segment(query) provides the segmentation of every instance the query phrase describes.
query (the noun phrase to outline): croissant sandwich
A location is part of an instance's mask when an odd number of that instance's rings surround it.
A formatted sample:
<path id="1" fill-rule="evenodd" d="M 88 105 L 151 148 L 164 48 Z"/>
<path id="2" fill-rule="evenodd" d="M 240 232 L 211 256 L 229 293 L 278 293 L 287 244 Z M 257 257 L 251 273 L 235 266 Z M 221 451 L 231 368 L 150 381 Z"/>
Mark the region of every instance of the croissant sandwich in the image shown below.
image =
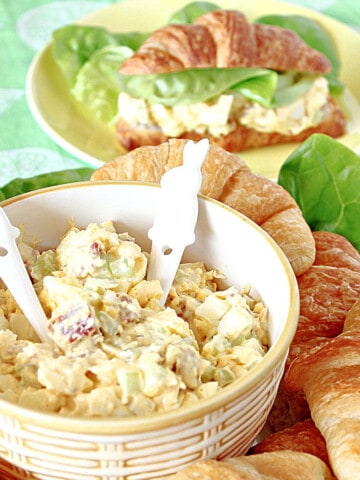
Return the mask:
<path id="1" fill-rule="evenodd" d="M 262 24 L 251 24 L 241 12 L 233 10 L 215 10 L 198 17 L 192 24 L 170 24 L 152 33 L 132 56 L 126 59 L 119 68 L 119 79 L 121 90 L 118 100 L 117 137 L 121 145 L 128 151 L 143 145 L 157 145 L 171 138 L 182 138 L 196 140 L 207 136 L 211 143 L 232 152 L 238 152 L 249 148 L 291 142 L 301 142 L 314 133 L 323 133 L 335 138 L 345 133 L 346 122 L 344 113 L 329 93 L 329 84 L 323 75 L 332 70 L 331 62 L 320 52 L 311 48 L 294 32 L 277 26 Z"/>

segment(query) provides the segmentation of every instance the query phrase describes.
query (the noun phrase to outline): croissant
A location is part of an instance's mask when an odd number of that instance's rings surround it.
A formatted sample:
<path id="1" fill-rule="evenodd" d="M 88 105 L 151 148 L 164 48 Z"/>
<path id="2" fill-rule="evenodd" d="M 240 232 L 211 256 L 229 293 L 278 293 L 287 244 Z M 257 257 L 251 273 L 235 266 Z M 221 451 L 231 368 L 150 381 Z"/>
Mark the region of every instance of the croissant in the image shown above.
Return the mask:
<path id="1" fill-rule="evenodd" d="M 252 24 L 248 22 L 244 14 L 235 10 L 216 10 L 199 17 L 193 24 L 185 25 L 174 24 L 166 26 L 154 32 L 140 47 L 135 54 L 123 62 L 119 71 L 125 74 L 160 73 L 180 70 L 188 68 L 198 68 L 217 67 L 221 68 L 242 67 L 266 68 L 274 70 L 292 70 L 315 73 L 328 73 L 331 69 L 331 65 L 328 59 L 324 55 L 308 46 L 298 35 L 291 31 L 280 27 L 262 24 Z"/>
<path id="2" fill-rule="evenodd" d="M 360 296 L 358 299 L 352 306 L 348 312 L 344 323 L 344 331 L 359 330 L 360 328 Z"/>
<path id="3" fill-rule="evenodd" d="M 313 455 L 319 458 L 330 468 L 329 460 L 325 441 L 319 430 L 316 427 L 312 419 L 308 418 L 302 422 L 298 422 L 280 431 L 271 434 L 265 438 L 260 442 L 253 446 L 250 453 L 253 454 L 263 453 L 272 451 L 287 450 L 299 451 Z"/>
<path id="4" fill-rule="evenodd" d="M 298 206 L 293 198 L 279 185 L 264 177 L 253 173 L 237 155 L 228 152 L 221 148 L 211 145 L 202 167 L 202 178 L 201 193 L 225 203 L 249 217 L 271 235 L 283 250 L 297 275 L 306 271 L 313 263 L 315 256 L 315 243 L 310 229 L 306 223 Z M 130 180 L 154 182 L 159 183 L 162 176 L 166 171 L 181 164 L 183 149 L 186 141 L 181 139 L 172 139 L 158 146 L 148 146 L 140 147 L 103 165 L 93 173 L 91 180 Z"/>
<path id="5" fill-rule="evenodd" d="M 251 24 L 241 12 L 233 10 L 216 10 L 201 16 L 190 25 L 172 24 L 153 32 L 133 55 L 122 63 L 118 71 L 125 75 L 139 75 L 179 71 L 192 68 L 231 68 L 235 67 L 256 68 L 264 68 L 279 71 L 294 71 L 321 74 L 329 72 L 332 68 L 328 59 L 321 53 L 311 48 L 294 32 L 280 27 L 261 24 Z M 284 133 L 273 128 L 267 131 L 242 124 L 234 110 L 229 116 L 227 125 L 229 131 L 215 134 L 208 130 L 204 133 L 203 128 L 184 127 L 183 133 L 171 135 L 173 137 L 191 139 L 197 141 L 205 135 L 212 143 L 232 152 L 238 152 L 250 148 L 289 142 L 301 142 L 314 133 L 322 133 L 336 138 L 344 133 L 346 123 L 345 114 L 330 95 L 319 113 L 322 121 L 314 126 L 304 126 L 301 132 L 292 131 Z M 120 143 L 125 149 L 130 150 L 142 145 L 157 145 L 168 140 L 170 136 L 164 132 L 155 120 L 149 120 L 149 124 L 139 118 L 138 122 L 130 121 L 126 112 L 123 117 L 121 105 L 117 127 L 117 137 Z"/>
<path id="6" fill-rule="evenodd" d="M 219 461 L 215 460 L 204 460 L 196 462 L 176 474 L 169 477 L 169 480 L 220 480 L 218 479 L 234 480 L 335 480 L 330 471 L 324 462 L 315 456 L 305 453 L 288 450 L 284 450 L 247 456 L 228 458 Z"/>
<path id="7" fill-rule="evenodd" d="M 337 233 L 324 231 L 313 232 L 316 248 L 316 253 L 314 265 L 326 265 L 336 267 L 343 267 L 360 273 L 360 254 L 352 244 L 343 236 Z"/>
<path id="8" fill-rule="evenodd" d="M 351 311 L 355 317 L 355 304 L 360 295 L 360 254 L 346 238 L 341 235 L 330 232 L 312 232 L 315 242 L 315 260 L 313 265 L 305 272 L 297 277 L 300 301 L 300 313 L 296 332 L 290 346 L 283 378 L 272 410 L 269 417 L 269 422 L 274 430 L 276 431 L 297 421 L 304 420 L 310 416 L 309 406 L 302 391 L 296 392 L 284 392 L 284 386 L 293 372 L 288 368 L 296 358 L 304 358 L 314 347 L 318 347 L 327 342 L 329 338 L 335 337 L 345 329 L 345 325 L 356 321 L 350 316 Z"/>
<path id="9" fill-rule="evenodd" d="M 353 480 L 360 479 L 360 329 L 342 333 L 334 338 L 329 340 L 321 346 L 312 350 L 305 356 L 299 357 L 292 362 L 287 375 L 284 379 L 284 387 L 290 396 L 302 390 L 308 403 L 312 419 L 326 441 L 329 458 L 332 469 L 338 480 Z"/>

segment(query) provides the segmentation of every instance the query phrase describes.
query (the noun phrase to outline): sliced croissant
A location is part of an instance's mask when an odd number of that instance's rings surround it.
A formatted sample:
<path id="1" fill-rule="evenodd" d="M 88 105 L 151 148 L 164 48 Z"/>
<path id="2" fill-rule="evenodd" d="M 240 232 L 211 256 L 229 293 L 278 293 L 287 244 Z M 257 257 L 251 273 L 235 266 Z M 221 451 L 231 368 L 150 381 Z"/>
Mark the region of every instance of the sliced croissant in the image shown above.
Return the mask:
<path id="1" fill-rule="evenodd" d="M 301 274 L 309 268 L 315 259 L 315 246 L 312 234 L 302 215 L 300 210 L 295 201 L 281 186 L 259 175 L 253 173 L 239 157 L 215 146 L 211 145 L 202 168 L 202 179 L 201 193 L 224 202 L 252 219 L 271 235 L 283 250 L 297 275 Z M 161 176 L 168 170 L 182 163 L 182 153 L 186 141 L 179 139 L 172 139 L 158 146 L 146 146 L 136 149 L 105 164 L 93 173 L 92 180 L 130 180 L 160 182 Z"/>
<path id="2" fill-rule="evenodd" d="M 121 73 L 128 74 L 157 73 L 175 71 L 190 68 L 223 67 L 245 67 L 266 68 L 276 70 L 294 70 L 303 72 L 326 73 L 331 70 L 331 65 L 328 59 L 321 53 L 309 47 L 298 35 L 291 31 L 277 26 L 249 23 L 243 13 L 235 10 L 215 10 L 199 17 L 192 25 L 168 25 L 156 31 L 146 39 L 134 55 L 124 61 L 119 70 Z"/>
<path id="3" fill-rule="evenodd" d="M 331 64 L 323 54 L 311 48 L 294 32 L 277 26 L 249 23 L 244 14 L 235 10 L 215 10 L 199 17 L 193 24 L 171 24 L 157 30 L 151 34 L 134 54 L 123 62 L 119 69 L 120 74 L 129 75 L 150 74 L 172 72 L 192 68 L 226 68 L 239 67 L 264 68 L 280 71 L 289 70 L 323 75 L 331 70 Z M 223 147 L 227 151 L 238 152 L 251 148 L 291 142 L 301 142 L 314 133 L 323 133 L 335 138 L 340 136 L 345 132 L 346 120 L 344 112 L 330 95 L 321 110 L 321 120 L 316 126 L 305 128 L 299 133 L 288 134 L 284 133 L 261 131 L 241 124 L 235 114 L 230 114 L 228 121 L 230 128 L 228 133 L 213 135 L 210 131 L 205 134 L 212 144 Z M 119 119 L 116 128 L 118 140 L 125 149 L 130 150 L 143 145 L 157 145 L 170 139 L 156 123 L 152 124 L 128 122 L 127 117 Z M 190 128 L 177 137 L 198 141 L 204 134 Z"/>
<path id="4" fill-rule="evenodd" d="M 340 107 L 336 103 L 332 97 L 329 97 L 327 102 L 322 110 L 322 120 L 318 125 L 306 129 L 297 134 L 289 135 L 276 132 L 264 132 L 235 123 L 233 130 L 226 134 L 215 136 L 208 133 L 205 135 L 194 131 L 186 132 L 176 138 L 180 138 L 197 141 L 206 136 L 212 144 L 221 147 L 230 152 L 240 152 L 252 148 L 282 144 L 292 142 L 301 143 L 314 133 L 321 133 L 336 138 L 344 134 L 346 126 L 346 119 L 344 114 Z M 131 150 L 144 145 L 157 145 L 167 141 L 170 137 L 164 134 L 160 128 L 139 124 L 135 126 L 130 125 L 123 120 L 119 120 L 116 126 L 116 135 L 119 142 L 126 150 Z"/>
<path id="5" fill-rule="evenodd" d="M 335 480 L 325 463 L 317 457 L 305 453 L 288 450 L 281 451 L 271 452 L 247 456 L 228 458 L 220 461 L 214 460 L 207 460 L 199 461 L 185 468 L 169 478 L 173 480 L 255 480 Z"/>

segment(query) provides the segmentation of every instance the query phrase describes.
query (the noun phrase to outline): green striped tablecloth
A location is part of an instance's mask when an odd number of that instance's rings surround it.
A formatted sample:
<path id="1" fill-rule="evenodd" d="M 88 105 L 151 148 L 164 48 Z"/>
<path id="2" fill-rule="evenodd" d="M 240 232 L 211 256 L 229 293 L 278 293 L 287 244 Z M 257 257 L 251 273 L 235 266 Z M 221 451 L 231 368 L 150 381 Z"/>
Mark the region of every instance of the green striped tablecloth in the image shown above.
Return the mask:
<path id="1" fill-rule="evenodd" d="M 113 0 L 0 0 L 0 57 L 1 61 L 0 90 L 0 187 L 17 177 L 29 177 L 42 173 L 83 166 L 83 162 L 64 150 L 46 135 L 33 118 L 28 107 L 25 92 L 25 81 L 28 68 L 34 56 L 51 37 L 52 31 L 61 26 L 67 24 L 88 13 L 105 7 L 117 1 Z M 349 25 L 360 34 L 360 2 L 351 0 L 292 0 L 292 3 L 323 13 Z"/>

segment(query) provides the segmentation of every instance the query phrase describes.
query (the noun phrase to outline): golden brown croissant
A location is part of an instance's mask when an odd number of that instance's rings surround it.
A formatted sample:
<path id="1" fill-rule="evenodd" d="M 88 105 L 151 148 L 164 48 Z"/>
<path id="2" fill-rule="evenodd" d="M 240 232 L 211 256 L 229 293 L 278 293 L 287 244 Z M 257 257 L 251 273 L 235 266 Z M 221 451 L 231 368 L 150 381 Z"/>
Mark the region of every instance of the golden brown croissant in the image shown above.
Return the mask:
<path id="1" fill-rule="evenodd" d="M 328 340 L 325 344 L 294 360 L 290 366 L 287 376 L 284 380 L 284 387 L 289 395 L 297 393 L 302 390 L 309 405 L 310 412 L 315 424 L 325 439 L 331 466 L 334 473 L 339 480 L 355 480 L 360 479 L 360 337 L 360 330 L 352 330 Z"/>
<path id="2" fill-rule="evenodd" d="M 355 267 L 360 263 L 360 259 L 358 254 L 345 238 L 336 237 L 337 243 L 334 244 L 334 249 L 338 251 L 336 256 L 327 242 L 335 236 L 326 234 L 315 234 L 318 257 L 318 262 L 321 260 L 329 265 L 313 265 L 305 272 L 297 278 L 298 282 L 300 299 L 300 314 L 296 332 L 290 347 L 282 385 L 286 384 L 294 371 L 288 368 L 295 358 L 304 358 L 315 346 L 319 346 L 327 342 L 327 339 L 337 337 L 343 330 L 345 321 L 349 311 L 360 295 L 360 271 Z M 308 404 L 302 393 L 287 392 L 286 396 L 295 419 L 300 421 L 310 415 Z M 349 264 L 349 259 L 345 256 L 346 252 L 353 255 L 350 264 L 353 269 L 336 265 Z"/>
<path id="3" fill-rule="evenodd" d="M 312 234 L 302 215 L 300 210 L 295 201 L 281 186 L 264 177 L 253 173 L 239 157 L 215 146 L 210 146 L 207 156 L 203 164 L 201 193 L 225 203 L 249 217 L 270 234 L 283 250 L 290 262 L 296 274 L 301 274 L 311 266 L 315 257 L 315 246 Z M 186 141 L 179 139 L 172 139 L 158 146 L 146 146 L 136 149 L 105 164 L 93 173 L 92 180 L 130 180 L 155 182 L 159 183 L 162 176 L 166 171 L 182 163 L 182 153 Z"/>
<path id="4" fill-rule="evenodd" d="M 290 365 L 297 357 L 304 358 L 314 347 L 318 347 L 342 332 L 346 325 L 355 322 L 355 304 L 360 295 L 360 256 L 358 252 L 346 238 L 338 234 L 324 231 L 313 232 L 316 250 L 314 264 L 305 272 L 297 277 L 300 299 L 300 314 L 295 335 L 290 346 L 284 374 L 273 408 L 270 413 L 269 422 L 275 432 L 296 422 L 303 420 L 310 416 L 308 404 L 302 392 L 286 394 L 283 390 L 283 384 L 292 373 L 288 371 Z"/>
<path id="5" fill-rule="evenodd" d="M 288 70 L 321 74 L 331 71 L 331 64 L 323 54 L 311 48 L 292 31 L 275 26 L 260 24 L 251 24 L 241 12 L 233 10 L 217 10 L 201 16 L 190 25 L 172 24 L 153 32 L 134 54 L 123 62 L 118 71 L 124 75 L 149 74 L 178 71 L 191 68 L 207 68 L 211 67 L 226 68 L 238 67 L 255 68 L 264 68 L 280 71 Z M 292 132 L 275 131 L 273 127 L 268 131 L 248 125 L 243 125 L 239 120 L 237 110 L 231 112 L 227 122 L 230 130 L 217 135 L 208 130 L 205 134 L 195 128 L 185 128 L 182 133 L 169 135 L 165 133 L 155 120 L 150 125 L 143 121 L 131 122 L 126 114 L 122 118 L 120 106 L 120 116 L 117 125 L 117 137 L 121 145 L 128 151 L 143 145 L 158 145 L 173 137 L 198 140 L 205 135 L 212 143 L 232 152 L 238 152 L 251 148 L 290 142 L 301 142 L 314 133 L 323 133 L 335 138 L 341 136 L 345 131 L 346 120 L 343 112 L 331 96 L 321 108 L 321 120 L 317 125 L 304 127 L 300 132 Z"/>
<path id="6" fill-rule="evenodd" d="M 326 265 L 336 267 L 344 267 L 355 271 L 360 272 L 360 254 L 352 244 L 343 236 L 334 232 L 318 231 L 313 233 L 316 247 L 316 255 L 314 265 Z"/>
<path id="7" fill-rule="evenodd" d="M 354 304 L 353 304 L 351 308 L 348 312 L 345 319 L 344 326 L 344 332 L 347 331 L 356 330 L 360 330 L 360 295 L 358 299 Z"/>
<path id="8" fill-rule="evenodd" d="M 218 479 L 230 480 L 333 480 L 334 478 L 325 463 L 315 456 L 305 453 L 288 450 L 283 450 L 247 456 L 228 458 L 220 461 L 214 460 L 207 460 L 199 461 L 185 468 L 181 471 L 169 478 L 169 480 L 220 480 Z"/>
<path id="9" fill-rule="evenodd" d="M 251 454 L 263 453 L 273 451 L 289 450 L 307 453 L 315 456 L 319 458 L 330 468 L 326 445 L 325 441 L 319 430 L 316 427 L 312 419 L 310 418 L 302 422 L 298 422 L 280 431 L 271 434 L 265 438 L 251 449 Z"/>
<path id="10" fill-rule="evenodd" d="M 242 67 L 266 68 L 274 70 L 292 70 L 315 73 L 328 73 L 331 69 L 331 65 L 328 59 L 321 53 L 311 48 L 292 31 L 276 26 L 249 23 L 244 14 L 235 10 L 216 10 L 199 17 L 193 24 L 187 25 L 172 24 L 155 31 L 140 47 L 135 54 L 123 62 L 119 70 L 123 74 L 159 73 L 194 68 L 219 67 L 219 68 Z"/>

